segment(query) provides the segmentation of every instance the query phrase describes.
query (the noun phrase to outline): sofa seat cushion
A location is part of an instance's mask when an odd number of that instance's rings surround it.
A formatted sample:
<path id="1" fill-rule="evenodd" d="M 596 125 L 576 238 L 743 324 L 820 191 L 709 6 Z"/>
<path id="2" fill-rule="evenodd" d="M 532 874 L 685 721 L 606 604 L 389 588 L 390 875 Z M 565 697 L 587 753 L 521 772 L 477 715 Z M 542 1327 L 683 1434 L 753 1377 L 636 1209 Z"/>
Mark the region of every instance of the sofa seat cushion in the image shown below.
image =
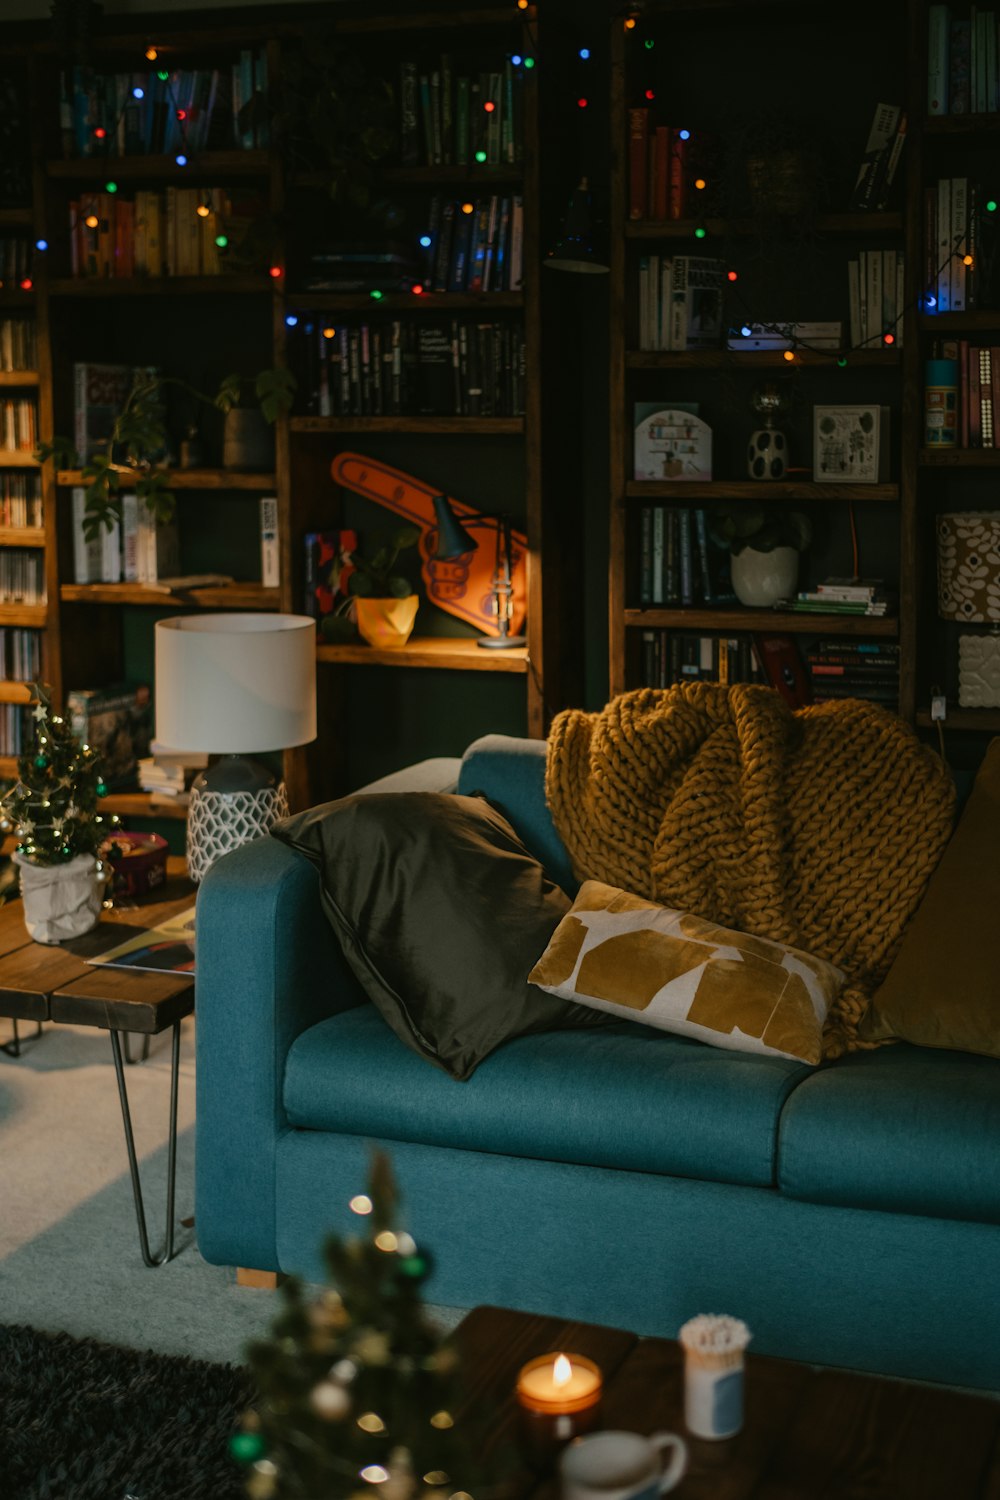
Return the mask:
<path id="1" fill-rule="evenodd" d="M 727 1052 L 625 1021 L 595 1031 L 562 1031 L 519 1037 L 502 1045 L 481 1064 L 472 1078 L 459 1083 L 427 1065 L 395 1036 L 372 1005 L 363 1005 L 319 1022 L 296 1039 L 285 1063 L 284 1102 L 290 1123 L 298 1127 L 532 1158 L 654 1172 L 754 1186 L 774 1186 L 778 1118 L 788 1093 L 809 1069 L 785 1059 Z"/>
<path id="2" fill-rule="evenodd" d="M 852 1054 L 806 1078 L 792 1093 L 782 1113 L 779 1132 L 778 1185 L 786 1195 L 816 1203 L 1000 1224 L 1000 1060 L 901 1044 L 876 1051 Z"/>

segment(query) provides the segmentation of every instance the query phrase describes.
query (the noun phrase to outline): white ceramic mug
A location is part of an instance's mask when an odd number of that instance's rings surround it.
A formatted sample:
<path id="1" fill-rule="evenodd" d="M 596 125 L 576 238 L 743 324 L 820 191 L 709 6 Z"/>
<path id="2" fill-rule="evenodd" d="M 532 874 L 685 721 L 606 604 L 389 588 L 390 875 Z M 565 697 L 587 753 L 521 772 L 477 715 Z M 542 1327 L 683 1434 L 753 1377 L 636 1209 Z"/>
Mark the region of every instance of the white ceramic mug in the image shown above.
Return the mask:
<path id="1" fill-rule="evenodd" d="M 646 1437 L 634 1432 L 612 1430 L 599 1432 L 577 1439 L 564 1449 L 560 1459 L 562 1500 L 655 1500 L 673 1490 L 684 1474 L 687 1464 L 687 1447 L 679 1435 L 661 1432 Z M 672 1456 L 664 1469 L 664 1455 L 672 1451 Z"/>

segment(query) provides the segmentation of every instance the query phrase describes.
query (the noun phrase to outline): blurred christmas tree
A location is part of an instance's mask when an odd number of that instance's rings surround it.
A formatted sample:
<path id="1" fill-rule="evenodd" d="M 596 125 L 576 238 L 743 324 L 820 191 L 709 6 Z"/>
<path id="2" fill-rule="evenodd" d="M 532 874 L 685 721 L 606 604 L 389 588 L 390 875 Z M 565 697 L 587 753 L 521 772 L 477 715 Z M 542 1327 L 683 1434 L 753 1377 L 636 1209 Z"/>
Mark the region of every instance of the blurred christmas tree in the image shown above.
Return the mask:
<path id="1" fill-rule="evenodd" d="M 106 794 L 98 752 L 78 740 L 62 717 L 53 712 L 49 690 L 41 684 L 30 684 L 32 696 L 37 702 L 33 710 L 34 727 L 33 744 L 18 760 L 18 780 L 1 799 L 6 832 L 12 824 L 18 840 L 17 852 L 33 864 L 47 866 L 65 863 L 82 854 L 93 855 L 119 819 L 97 813 L 98 798 Z"/>
<path id="2" fill-rule="evenodd" d="M 429 1258 L 406 1232 L 395 1229 L 396 1193 L 388 1158 L 376 1152 L 367 1193 L 353 1198 L 350 1207 L 366 1222 L 367 1238 L 329 1238 L 323 1250 L 334 1287 L 308 1300 L 302 1283 L 292 1277 L 283 1284 L 284 1308 L 273 1323 L 271 1338 L 250 1344 L 247 1357 L 261 1396 L 230 1443 L 233 1456 L 248 1467 L 247 1492 L 257 1500 L 487 1500 L 481 1456 L 486 1414 L 461 1418 L 457 1410 L 462 1389 L 458 1354 L 433 1327 L 422 1308 L 420 1287 L 430 1270 Z M 492 1465 L 488 1491 L 497 1489 L 499 1476 Z"/>

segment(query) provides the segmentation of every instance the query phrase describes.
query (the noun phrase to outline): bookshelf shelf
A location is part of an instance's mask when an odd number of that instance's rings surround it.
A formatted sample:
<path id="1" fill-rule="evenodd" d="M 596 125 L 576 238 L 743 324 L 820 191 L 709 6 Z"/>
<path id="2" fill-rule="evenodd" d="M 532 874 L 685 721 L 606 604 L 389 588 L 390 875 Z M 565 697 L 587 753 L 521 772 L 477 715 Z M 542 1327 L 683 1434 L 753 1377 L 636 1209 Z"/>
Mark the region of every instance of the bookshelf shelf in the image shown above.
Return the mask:
<path id="1" fill-rule="evenodd" d="M 386 168 L 379 173 L 382 181 L 397 186 L 433 187 L 459 184 L 482 185 L 518 185 L 523 179 L 523 170 L 520 166 L 479 164 L 472 162 L 443 166 L 421 166 Z M 326 189 L 331 179 L 331 174 L 320 170 L 296 173 L 291 184 L 298 189 Z"/>
<path id="2" fill-rule="evenodd" d="M 951 116 L 932 116 L 925 119 L 923 123 L 924 134 L 930 137 L 961 137 L 978 135 L 986 133 L 995 135 L 1000 133 L 1000 115 L 994 112 Z"/>
<path id="3" fill-rule="evenodd" d="M 744 367 L 749 369 L 812 367 L 836 367 L 839 351 L 796 351 L 795 361 L 786 361 L 781 350 L 753 351 L 747 352 L 722 349 L 675 352 L 647 350 L 627 350 L 625 357 L 626 368 L 631 370 L 652 369 L 720 369 L 730 367 Z M 900 354 L 894 349 L 851 350 L 847 356 L 850 366 L 897 367 L 900 362 Z"/>
<path id="4" fill-rule="evenodd" d="M 376 649 L 362 643 L 334 644 L 321 643 L 317 647 L 317 660 L 322 663 L 495 672 L 525 674 L 529 668 L 527 647 L 514 647 L 502 650 L 478 648 L 477 639 L 444 637 L 411 637 L 403 649 L 389 650 Z"/>
<path id="5" fill-rule="evenodd" d="M 522 435 L 524 431 L 524 419 L 520 417 L 497 418 L 449 417 L 418 416 L 410 417 L 306 417 L 291 418 L 289 426 L 293 433 L 381 432 L 386 433 L 408 433 L 434 435 Z"/>
<path id="6" fill-rule="evenodd" d="M 45 604 L 32 605 L 0 603 L 0 626 L 19 626 L 41 628 L 46 625 L 47 608 Z"/>
<path id="7" fill-rule="evenodd" d="M 668 239 L 693 239 L 700 224 L 708 230 L 707 246 L 715 238 L 751 237 L 759 232 L 759 227 L 749 220 L 726 220 L 711 218 L 703 220 L 692 219 L 627 221 L 624 230 L 626 240 L 653 241 Z M 902 231 L 902 214 L 889 212 L 873 213 L 831 214 L 819 216 L 814 227 L 819 234 L 871 235 L 897 233 Z M 713 253 L 706 247 L 704 254 Z"/>
<path id="8" fill-rule="evenodd" d="M 532 4 L 521 10 L 494 7 L 481 10 L 415 12 L 410 15 L 404 11 L 391 17 L 392 30 L 417 30 L 467 28 L 509 28 L 513 22 L 537 22 L 537 7 Z M 386 20 L 377 16 L 365 16 L 337 22 L 337 30 L 347 35 L 386 31 Z"/>
<path id="9" fill-rule="evenodd" d="M 33 701 L 29 684 L 18 681 L 0 681 L 0 704 L 11 704 L 26 705 Z"/>
<path id="10" fill-rule="evenodd" d="M 280 608 L 280 590 L 253 583 L 237 583 L 188 589 L 178 588 L 167 591 L 143 583 L 63 584 L 60 589 L 60 598 L 65 603 L 153 606 L 168 609 L 180 606 L 214 609 L 276 610 Z"/>
<path id="11" fill-rule="evenodd" d="M 29 207 L 22 208 L 0 208 L 0 229 L 21 228 L 31 228 L 33 221 L 33 210 Z"/>
<path id="12" fill-rule="evenodd" d="M 181 276 L 143 279 L 87 278 L 57 278 L 49 282 L 48 289 L 51 296 L 79 298 L 153 296 L 222 295 L 272 294 L 274 284 L 268 277 L 235 274 L 214 276 Z"/>
<path id="13" fill-rule="evenodd" d="M 990 709 L 961 709 L 948 704 L 947 716 L 942 723 L 943 729 L 971 730 L 995 733 L 1000 732 L 1000 710 Z M 926 711 L 919 711 L 916 715 L 916 722 L 922 727 L 933 727 L 939 721 L 932 720 L 930 713 Z"/>
<path id="14" fill-rule="evenodd" d="M 35 295 L 33 289 L 24 289 L 14 286 L 5 286 L 0 281 L 0 311 L 7 307 L 16 308 L 23 308 L 35 305 Z"/>
<path id="15" fill-rule="evenodd" d="M 475 293 L 425 292 L 417 297 L 408 292 L 385 294 L 381 299 L 373 300 L 368 293 L 289 292 L 287 297 L 288 307 L 333 312 L 362 312 L 372 315 L 388 312 L 406 311 L 407 316 L 440 315 L 444 312 L 475 311 L 479 313 L 490 310 L 497 312 L 522 310 L 525 299 L 520 291 Z"/>
<path id="16" fill-rule="evenodd" d="M 44 528 L 12 527 L 0 526 L 0 546 L 9 547 L 41 548 L 45 546 L 46 536 Z"/>
<path id="17" fill-rule="evenodd" d="M 37 371 L 19 370 L 10 371 L 2 370 L 0 374 L 0 388 L 20 388 L 37 387 L 39 383 L 39 375 Z"/>
<path id="18" fill-rule="evenodd" d="M 17 775 L 17 767 L 18 757 L 0 755 L 0 779 L 14 779 Z"/>
<path id="19" fill-rule="evenodd" d="M 920 449 L 918 461 L 919 467 L 929 469 L 945 469 L 960 468 L 971 469 L 1000 467 L 1000 449 L 962 449 L 956 448 L 948 450 Z"/>
<path id="20" fill-rule="evenodd" d="M 113 814 L 127 818 L 137 817 L 142 818 L 177 820 L 187 820 L 187 806 L 172 806 L 168 799 L 164 799 L 155 807 L 150 807 L 150 792 L 125 792 L 113 793 L 99 801 L 98 805 L 102 813 Z"/>
<path id="21" fill-rule="evenodd" d="M 813 614 L 740 608 L 717 609 L 695 606 L 677 608 L 625 609 L 624 621 L 626 628 L 697 630 L 717 630 L 731 633 L 764 631 L 784 633 L 894 637 L 898 634 L 898 620 L 891 617 L 874 617 Z"/>
<path id="22" fill-rule="evenodd" d="M 232 490 L 260 491 L 274 489 L 278 480 L 275 473 L 255 473 L 221 469 L 169 470 L 169 489 L 181 489 L 223 491 Z M 77 487 L 87 483 L 80 470 L 59 470 L 56 483 L 61 487 Z"/>
<path id="23" fill-rule="evenodd" d="M 921 315 L 919 323 L 920 331 L 929 335 L 948 334 L 956 334 L 995 333 L 1000 332 L 1000 308 L 992 309 L 977 309 L 965 312 L 946 312 L 935 315 Z"/>
<path id="24" fill-rule="evenodd" d="M 38 460 L 30 453 L 19 450 L 0 450 L 0 469 L 17 468 L 29 468 L 36 469 L 40 467 Z"/>
<path id="25" fill-rule="evenodd" d="M 624 488 L 627 499 L 690 501 L 700 499 L 729 499 L 779 501 L 872 501 L 893 503 L 899 500 L 899 486 L 895 484 L 864 484 L 850 485 L 790 481 L 772 482 L 714 480 L 709 482 L 655 481 L 629 481 Z"/>
<path id="26" fill-rule="evenodd" d="M 270 169 L 271 155 L 265 150 L 233 150 L 229 151 L 191 152 L 187 166 L 178 166 L 173 155 L 108 156 L 87 158 L 53 159 L 46 163 L 46 172 L 49 178 L 72 182 L 104 182 L 110 179 L 120 182 L 163 181 L 185 184 L 211 177 L 214 185 L 218 179 L 240 177 L 265 177 Z"/>

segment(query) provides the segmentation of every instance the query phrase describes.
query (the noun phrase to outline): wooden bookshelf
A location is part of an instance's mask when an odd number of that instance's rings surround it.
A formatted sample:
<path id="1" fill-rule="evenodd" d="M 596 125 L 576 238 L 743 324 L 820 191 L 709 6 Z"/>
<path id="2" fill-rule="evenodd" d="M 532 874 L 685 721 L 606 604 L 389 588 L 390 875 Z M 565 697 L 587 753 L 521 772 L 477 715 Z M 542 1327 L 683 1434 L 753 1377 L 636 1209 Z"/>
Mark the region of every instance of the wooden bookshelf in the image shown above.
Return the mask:
<path id="1" fill-rule="evenodd" d="M 321 643 L 317 647 L 317 660 L 322 663 L 341 665 L 359 665 L 465 671 L 488 671 L 523 674 L 528 672 L 528 652 L 526 647 L 500 649 L 479 647 L 476 639 L 444 637 L 412 636 L 403 648 L 386 650 L 371 647 L 364 643 L 332 644 Z"/>
<path id="2" fill-rule="evenodd" d="M 39 386 L 39 376 L 37 371 L 20 370 L 8 371 L 0 370 L 0 388 L 33 388 Z"/>
<path id="3" fill-rule="evenodd" d="M 29 683 L 14 681 L 0 681 L 0 703 L 6 704 L 25 705 L 30 704 L 33 700 Z"/>
<path id="4" fill-rule="evenodd" d="M 277 476 L 274 472 L 261 472 L 257 473 L 223 469 L 170 469 L 169 474 L 169 488 L 176 489 L 214 491 L 242 490 L 258 492 L 276 488 Z M 55 480 L 59 487 L 78 487 L 86 485 L 87 481 L 80 470 L 59 470 Z"/>
<path id="5" fill-rule="evenodd" d="M 39 462 L 31 453 L 19 450 L 0 450 L 0 469 L 15 468 L 39 468 Z"/>
<path id="6" fill-rule="evenodd" d="M 833 615 L 735 607 L 715 608 L 697 605 L 688 607 L 629 609 L 624 610 L 624 622 L 627 628 L 670 629 L 692 632 L 704 631 L 769 633 L 841 635 L 868 637 L 895 637 L 898 633 L 898 621 L 891 617 L 869 617 L 853 615 Z"/>
<path id="7" fill-rule="evenodd" d="M 17 770 L 18 756 L 12 756 L 0 755 L 0 779 L 7 780 L 15 779 L 18 773 Z"/>
<path id="8" fill-rule="evenodd" d="M 501 312 L 524 309 L 524 295 L 520 292 L 457 293 L 442 291 L 424 291 L 419 296 L 411 292 L 386 292 L 376 300 L 367 293 L 346 293 L 298 291 L 287 292 L 288 307 L 343 313 L 362 313 L 373 316 L 386 312 L 404 312 L 409 316 L 440 316 L 445 313 L 474 311 L 484 315 L 490 311 Z"/>
<path id="9" fill-rule="evenodd" d="M 525 428 L 524 418 L 518 417 L 476 418 L 472 417 L 428 416 L 398 417 L 305 417 L 292 417 L 289 425 L 292 432 L 303 434 L 367 432 L 481 436 L 523 435 Z"/>
<path id="10" fill-rule="evenodd" d="M 8 626 L 36 628 L 44 628 L 47 622 L 47 606 L 43 604 L 33 605 L 4 603 L 0 602 L 0 626 Z"/>
<path id="11" fill-rule="evenodd" d="M 48 295 L 55 297 L 82 298 L 167 296 L 171 297 L 271 295 L 273 290 L 268 277 L 233 273 L 208 276 L 182 276 L 137 278 L 53 278 L 48 285 Z"/>
<path id="12" fill-rule="evenodd" d="M 723 369 L 727 367 L 754 369 L 781 369 L 798 366 L 835 368 L 841 355 L 837 350 L 826 351 L 803 349 L 794 351 L 794 360 L 788 361 L 781 350 L 745 351 L 723 349 L 680 351 L 629 350 L 624 358 L 627 370 L 672 370 Z M 846 356 L 849 366 L 880 367 L 892 368 L 900 364 L 900 353 L 893 349 L 859 349 L 849 351 Z"/>
<path id="13" fill-rule="evenodd" d="M 15 208 L 0 208 L 0 230 L 25 228 L 30 230 L 33 222 L 33 212 L 31 207 Z"/>
<path id="14" fill-rule="evenodd" d="M 638 481 L 632 480 L 625 483 L 625 494 L 629 499 L 689 501 L 722 499 L 760 501 L 770 504 L 776 501 L 867 501 L 896 503 L 901 495 L 899 485 L 894 483 L 853 485 L 790 481 Z"/>
<path id="15" fill-rule="evenodd" d="M 918 462 L 919 468 L 930 469 L 989 469 L 1000 467 L 1000 449 L 966 449 L 955 448 L 942 450 L 920 449 Z"/>
<path id="16" fill-rule="evenodd" d="M 120 183 L 174 183 L 181 186 L 205 181 L 214 186 L 227 179 L 268 176 L 271 163 L 270 154 L 264 150 L 192 151 L 186 165 L 178 166 L 175 155 L 105 156 L 86 158 L 54 158 L 46 162 L 46 173 L 49 179 L 66 183 L 104 183 L 111 180 Z"/>
<path id="17" fill-rule="evenodd" d="M 120 583 L 62 584 L 59 596 L 64 603 L 99 605 L 107 604 L 171 609 L 179 606 L 206 609 L 225 609 L 263 611 L 277 610 L 281 608 L 280 590 L 253 583 L 241 583 L 165 590 L 139 583 L 119 582 Z"/>
<path id="18" fill-rule="evenodd" d="M 0 547 L 44 548 L 46 541 L 46 534 L 44 528 L 14 527 L 0 526 Z"/>
<path id="19" fill-rule="evenodd" d="M 758 226 L 747 220 L 728 221 L 715 218 L 703 220 L 687 218 L 664 221 L 650 220 L 627 221 L 624 232 L 628 240 L 655 241 L 667 239 L 694 239 L 696 228 L 704 227 L 707 231 L 702 254 L 712 254 L 712 241 L 730 238 L 749 237 L 759 232 Z M 845 213 L 819 215 L 815 222 L 816 232 L 821 235 L 848 235 L 853 236 L 894 234 L 900 232 L 903 226 L 902 214 L 891 212 Z"/>

